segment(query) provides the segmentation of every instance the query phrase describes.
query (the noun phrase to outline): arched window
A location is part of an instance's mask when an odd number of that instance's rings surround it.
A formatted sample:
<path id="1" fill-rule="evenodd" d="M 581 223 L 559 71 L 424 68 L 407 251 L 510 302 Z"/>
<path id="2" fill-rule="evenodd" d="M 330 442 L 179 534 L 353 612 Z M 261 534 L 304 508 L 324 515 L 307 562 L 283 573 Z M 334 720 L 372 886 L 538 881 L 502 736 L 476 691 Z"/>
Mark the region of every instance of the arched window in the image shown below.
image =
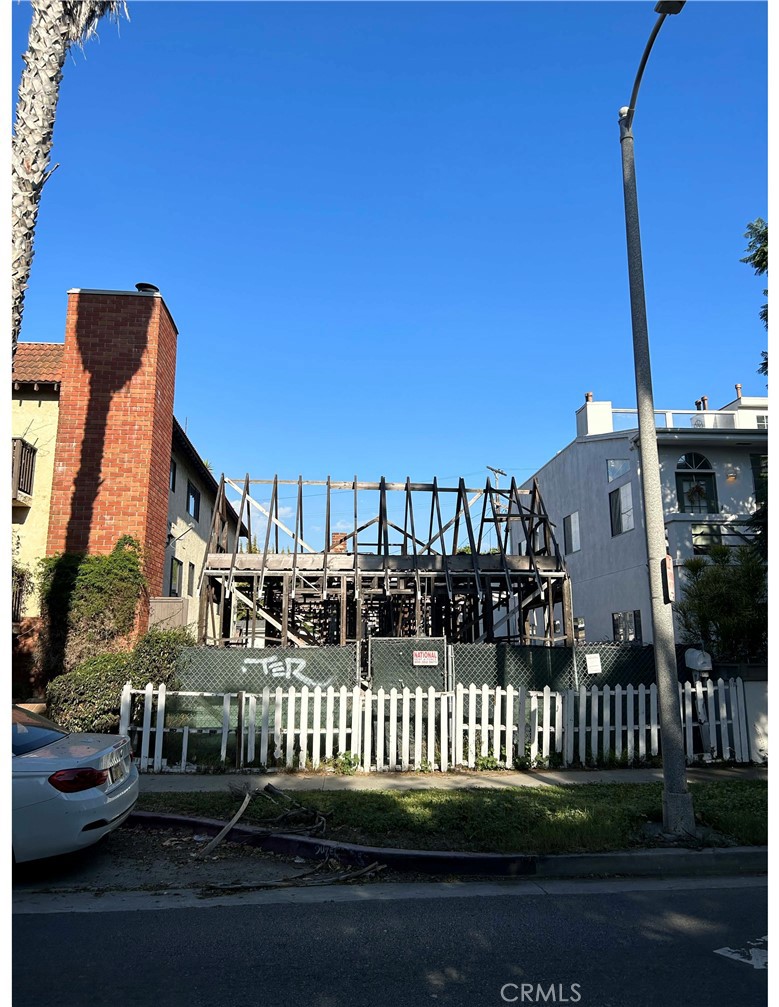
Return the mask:
<path id="1" fill-rule="evenodd" d="M 683 513 L 719 513 L 719 508 L 716 487 L 716 476 L 708 459 L 699 453 L 691 452 L 679 457 L 676 468 L 676 484 L 679 510 Z"/>

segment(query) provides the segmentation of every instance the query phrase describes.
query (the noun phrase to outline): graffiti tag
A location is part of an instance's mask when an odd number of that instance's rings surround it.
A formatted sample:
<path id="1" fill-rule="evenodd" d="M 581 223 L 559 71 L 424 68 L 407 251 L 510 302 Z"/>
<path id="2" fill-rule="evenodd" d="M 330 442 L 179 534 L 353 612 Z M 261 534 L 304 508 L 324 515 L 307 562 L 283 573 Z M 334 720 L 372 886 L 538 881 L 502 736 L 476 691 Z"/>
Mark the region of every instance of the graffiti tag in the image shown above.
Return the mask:
<path id="1" fill-rule="evenodd" d="M 278 679 L 283 678 L 287 680 L 295 679 L 309 686 L 327 687 L 333 680 L 332 676 L 325 681 L 317 681 L 303 674 L 307 664 L 306 659 L 289 657 L 282 659 L 277 656 L 262 658 L 245 657 L 241 669 L 241 674 L 245 675 L 251 669 L 246 666 L 259 665 L 263 675 Z"/>

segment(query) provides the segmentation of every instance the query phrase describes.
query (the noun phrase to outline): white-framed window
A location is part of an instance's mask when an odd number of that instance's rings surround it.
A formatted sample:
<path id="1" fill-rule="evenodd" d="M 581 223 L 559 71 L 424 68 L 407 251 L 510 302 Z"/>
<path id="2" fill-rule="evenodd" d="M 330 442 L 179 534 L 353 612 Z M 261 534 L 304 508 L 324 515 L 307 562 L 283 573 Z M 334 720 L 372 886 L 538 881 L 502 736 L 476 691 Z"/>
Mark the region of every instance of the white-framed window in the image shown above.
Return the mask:
<path id="1" fill-rule="evenodd" d="M 579 512 L 576 511 L 565 517 L 563 522 L 564 536 L 564 550 L 566 555 L 580 551 L 581 546 L 580 537 Z"/>
<path id="2" fill-rule="evenodd" d="M 629 482 L 609 493 L 611 532 L 613 537 L 624 533 L 634 528 L 634 519 L 632 493 L 632 486 Z"/>
<path id="3" fill-rule="evenodd" d="M 756 418 L 756 424 L 758 429 L 768 429 L 768 414 L 758 414 Z"/>

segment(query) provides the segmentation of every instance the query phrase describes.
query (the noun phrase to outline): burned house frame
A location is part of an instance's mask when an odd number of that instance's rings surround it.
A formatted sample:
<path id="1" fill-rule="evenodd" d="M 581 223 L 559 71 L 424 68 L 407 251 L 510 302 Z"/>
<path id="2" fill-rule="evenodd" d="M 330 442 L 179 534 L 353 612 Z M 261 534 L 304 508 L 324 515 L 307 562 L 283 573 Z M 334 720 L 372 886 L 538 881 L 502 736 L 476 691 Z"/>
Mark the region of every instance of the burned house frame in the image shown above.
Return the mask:
<path id="1" fill-rule="evenodd" d="M 503 642 L 551 645 L 572 643 L 571 583 L 536 482 L 530 490 L 518 488 L 513 478 L 509 487 L 467 487 L 462 477 L 456 486 L 406 482 L 315 481 L 248 478 L 242 481 L 221 478 L 200 580 L 199 642 L 220 645 L 303 647 L 359 643 L 369 637 L 444 637 L 450 642 Z M 248 531 L 248 551 L 228 548 L 228 491 L 241 500 L 233 503 Z M 325 513 L 309 524 L 311 541 L 322 539 L 319 549 L 307 541 L 303 513 L 310 515 L 313 503 Z M 295 500 L 294 506 L 280 505 L 280 499 Z M 348 520 L 344 520 L 344 500 L 348 501 Z"/>

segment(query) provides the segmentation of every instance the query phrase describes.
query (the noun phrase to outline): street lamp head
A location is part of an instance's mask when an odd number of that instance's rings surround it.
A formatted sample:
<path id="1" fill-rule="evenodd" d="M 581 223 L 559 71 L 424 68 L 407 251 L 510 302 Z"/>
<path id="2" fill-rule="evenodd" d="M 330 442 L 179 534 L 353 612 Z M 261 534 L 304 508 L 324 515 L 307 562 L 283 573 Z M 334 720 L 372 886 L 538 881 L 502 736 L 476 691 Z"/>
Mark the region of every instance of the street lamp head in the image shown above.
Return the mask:
<path id="1" fill-rule="evenodd" d="M 680 13 L 685 4 L 686 0 L 661 0 L 656 5 L 654 9 L 655 13 L 669 15 L 674 15 Z"/>

